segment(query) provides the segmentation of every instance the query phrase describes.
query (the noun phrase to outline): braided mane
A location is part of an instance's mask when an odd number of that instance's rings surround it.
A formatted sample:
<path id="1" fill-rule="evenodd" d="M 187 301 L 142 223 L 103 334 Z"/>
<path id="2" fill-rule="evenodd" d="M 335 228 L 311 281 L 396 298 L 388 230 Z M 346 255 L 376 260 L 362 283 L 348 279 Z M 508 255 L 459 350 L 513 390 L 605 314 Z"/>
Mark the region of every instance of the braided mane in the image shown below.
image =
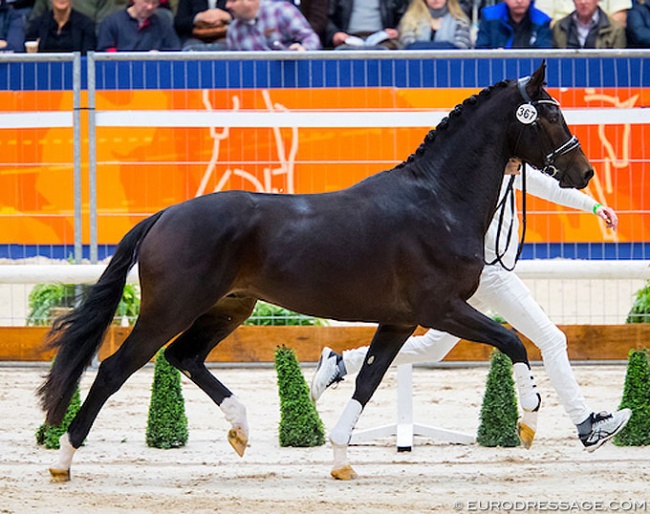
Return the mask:
<path id="1" fill-rule="evenodd" d="M 460 117 L 466 108 L 474 106 L 483 101 L 496 89 L 502 89 L 508 86 L 510 82 L 505 80 L 489 86 L 480 91 L 477 95 L 472 95 L 459 104 L 455 106 L 448 116 L 444 117 L 436 127 L 428 132 L 423 141 L 413 154 L 409 155 L 407 159 L 396 166 L 396 168 L 401 168 L 407 164 L 412 163 L 415 159 L 423 154 L 427 146 L 434 142 L 438 131 L 447 130 L 452 119 Z"/>

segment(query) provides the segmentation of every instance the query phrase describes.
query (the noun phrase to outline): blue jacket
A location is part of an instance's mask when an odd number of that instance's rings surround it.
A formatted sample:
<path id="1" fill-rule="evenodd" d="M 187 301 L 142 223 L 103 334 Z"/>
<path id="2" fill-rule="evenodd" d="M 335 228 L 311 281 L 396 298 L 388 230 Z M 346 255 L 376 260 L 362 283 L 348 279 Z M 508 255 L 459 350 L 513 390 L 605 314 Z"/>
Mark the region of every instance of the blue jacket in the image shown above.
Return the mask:
<path id="1" fill-rule="evenodd" d="M 481 17 L 476 44 L 476 48 L 512 48 L 514 36 L 514 30 L 510 24 L 507 4 L 504 2 L 481 9 Z M 541 11 L 535 8 L 532 1 L 528 13 L 532 25 L 527 45 L 521 48 L 552 48 L 553 41 L 550 26 L 551 18 Z"/>
<path id="2" fill-rule="evenodd" d="M 156 13 L 152 14 L 142 27 L 139 27 L 139 22 L 129 14 L 127 7 L 108 16 L 101 22 L 97 39 L 97 51 L 149 51 L 153 50 L 162 51 L 180 50 L 180 43 L 177 35 L 171 23 Z"/>
<path id="3" fill-rule="evenodd" d="M 627 12 L 627 37 L 628 47 L 635 48 L 650 48 L 650 3 L 639 3 L 635 1 L 632 9 Z"/>
<path id="4" fill-rule="evenodd" d="M 15 52 L 19 53 L 25 51 L 24 46 L 25 34 L 22 17 L 13 7 L 3 4 L 0 8 L 0 39 L 7 41 L 7 46 L 3 49 L 0 52 Z"/>

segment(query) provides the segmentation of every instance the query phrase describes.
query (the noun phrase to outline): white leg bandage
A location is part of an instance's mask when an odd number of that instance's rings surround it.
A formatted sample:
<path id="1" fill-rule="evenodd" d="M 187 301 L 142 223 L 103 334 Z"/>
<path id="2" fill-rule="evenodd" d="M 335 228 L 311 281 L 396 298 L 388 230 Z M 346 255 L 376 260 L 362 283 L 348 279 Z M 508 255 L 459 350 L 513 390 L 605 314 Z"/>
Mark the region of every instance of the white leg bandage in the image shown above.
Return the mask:
<path id="1" fill-rule="evenodd" d="M 333 445 L 340 446 L 347 446 L 351 437 L 352 432 L 358 420 L 363 408 L 357 400 L 351 399 L 345 408 L 333 430 L 330 435 L 330 440 Z"/>
<path id="2" fill-rule="evenodd" d="M 230 422 L 233 428 L 241 429 L 245 434 L 248 434 L 248 428 L 246 412 L 244 405 L 240 403 L 234 395 L 233 395 L 223 400 L 220 407 L 227 421 Z"/>
<path id="3" fill-rule="evenodd" d="M 524 363 L 515 363 L 513 367 L 515 379 L 518 388 L 520 404 L 523 410 L 532 412 L 537 410 L 540 404 L 540 397 L 530 369 L 528 365 Z"/>
<path id="4" fill-rule="evenodd" d="M 362 406 L 357 400 L 351 399 L 347 405 L 333 430 L 330 435 L 330 441 L 333 447 L 333 456 L 334 458 L 333 469 L 338 470 L 342 469 L 348 465 L 347 453 L 348 445 L 350 439 L 354 428 L 362 411 Z"/>
<path id="5" fill-rule="evenodd" d="M 69 436 L 67 432 L 59 438 L 60 447 L 56 464 L 54 464 L 53 469 L 60 470 L 68 470 L 70 469 L 73 456 L 76 450 L 69 441 Z"/>

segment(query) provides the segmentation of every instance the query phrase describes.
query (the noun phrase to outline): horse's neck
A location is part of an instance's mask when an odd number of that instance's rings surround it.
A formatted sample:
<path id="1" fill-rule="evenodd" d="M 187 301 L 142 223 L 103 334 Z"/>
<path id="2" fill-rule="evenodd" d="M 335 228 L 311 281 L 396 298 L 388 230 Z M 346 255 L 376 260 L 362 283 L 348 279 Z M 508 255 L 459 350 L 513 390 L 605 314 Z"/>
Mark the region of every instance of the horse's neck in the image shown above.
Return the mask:
<path id="1" fill-rule="evenodd" d="M 503 178 L 503 171 L 509 157 L 505 147 L 505 136 L 501 134 L 477 134 L 477 130 L 469 130 L 469 123 L 466 130 L 457 131 L 452 138 L 440 138 L 439 143 L 447 145 L 458 137 L 458 143 L 450 146 L 457 150 L 442 151 L 432 171 L 436 176 L 438 187 L 437 195 L 448 199 L 447 206 L 460 215 L 469 212 L 473 213 L 471 220 L 476 222 L 478 229 L 485 231 L 493 215 Z M 467 215 L 462 218 L 468 219 Z"/>

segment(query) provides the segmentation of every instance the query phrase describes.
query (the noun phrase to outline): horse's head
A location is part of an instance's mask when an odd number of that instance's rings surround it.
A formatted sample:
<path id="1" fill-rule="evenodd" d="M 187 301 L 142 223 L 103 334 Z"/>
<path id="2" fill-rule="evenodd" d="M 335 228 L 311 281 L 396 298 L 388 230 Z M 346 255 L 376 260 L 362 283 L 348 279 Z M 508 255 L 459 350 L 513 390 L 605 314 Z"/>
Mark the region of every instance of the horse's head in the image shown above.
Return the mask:
<path id="1" fill-rule="evenodd" d="M 557 101 L 548 94 L 543 87 L 545 79 L 546 65 L 544 61 L 531 76 L 520 79 L 516 85 L 522 102 L 516 109 L 514 119 L 510 127 L 509 132 L 513 155 L 532 165 L 557 179 L 562 187 L 585 188 L 594 173 L 593 168 L 582 150 L 576 137 L 572 135 L 567 126 Z"/>

